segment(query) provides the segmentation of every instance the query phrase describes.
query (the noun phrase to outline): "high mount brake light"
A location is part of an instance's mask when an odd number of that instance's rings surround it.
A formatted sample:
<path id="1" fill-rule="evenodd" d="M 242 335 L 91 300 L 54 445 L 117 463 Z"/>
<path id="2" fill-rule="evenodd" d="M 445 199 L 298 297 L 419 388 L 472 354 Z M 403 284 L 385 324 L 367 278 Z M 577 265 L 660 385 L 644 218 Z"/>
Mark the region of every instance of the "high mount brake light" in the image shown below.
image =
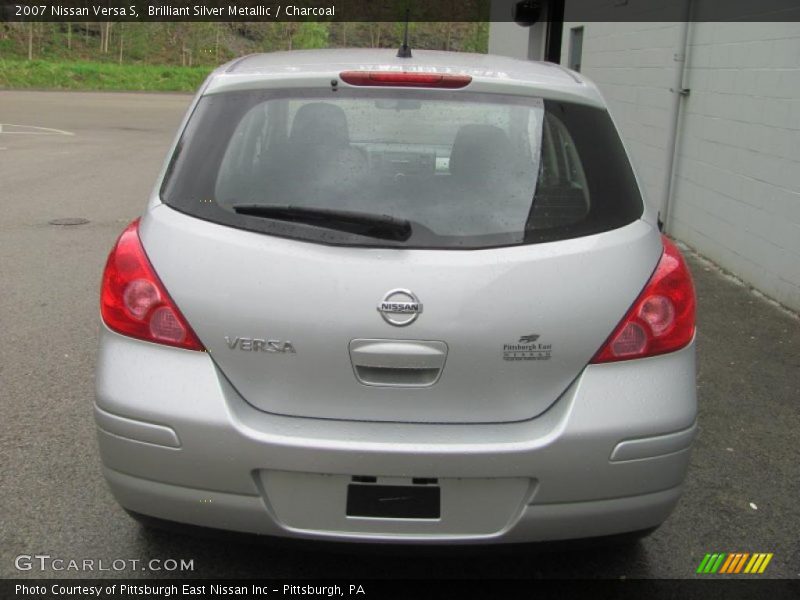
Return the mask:
<path id="1" fill-rule="evenodd" d="M 472 77 L 467 75 L 454 75 L 430 73 L 387 71 L 345 71 L 340 73 L 341 80 L 351 85 L 358 86 L 389 87 L 410 87 L 455 89 L 465 87 L 472 81 Z"/>
<path id="2" fill-rule="evenodd" d="M 123 232 L 109 255 L 103 275 L 101 291 L 101 317 L 109 328 L 121 334 L 155 343 L 168 345 L 186 349 L 203 351 L 204 348 L 158 278 L 142 247 L 138 231 L 139 219 L 130 224 Z"/>
<path id="3" fill-rule="evenodd" d="M 662 236 L 664 249 L 660 261 L 647 284 L 628 312 L 592 360 L 591 363 L 604 363 L 653 356 L 674 351 L 684 347 L 691 342 L 695 331 L 695 293 L 690 273 L 680 252 L 670 240 Z"/>

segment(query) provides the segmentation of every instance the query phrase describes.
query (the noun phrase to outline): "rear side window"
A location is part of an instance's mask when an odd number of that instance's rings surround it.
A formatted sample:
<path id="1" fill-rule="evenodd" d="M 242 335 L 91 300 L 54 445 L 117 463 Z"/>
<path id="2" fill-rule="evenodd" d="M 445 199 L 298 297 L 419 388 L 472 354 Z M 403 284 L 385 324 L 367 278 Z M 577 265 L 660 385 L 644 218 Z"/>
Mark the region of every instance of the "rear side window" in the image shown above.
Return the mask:
<path id="1" fill-rule="evenodd" d="M 418 248 L 487 248 L 567 239 L 618 228 L 639 218 L 644 206 L 620 140 L 606 111 L 582 105 L 492 94 L 409 90 L 346 90 L 230 92 L 201 98 L 175 151 L 161 191 L 163 202 L 182 212 L 225 225 L 285 237 L 328 244 Z M 370 228 L 341 228 L 333 222 L 341 214 L 406 222 L 409 233 L 398 240 L 372 235 Z"/>

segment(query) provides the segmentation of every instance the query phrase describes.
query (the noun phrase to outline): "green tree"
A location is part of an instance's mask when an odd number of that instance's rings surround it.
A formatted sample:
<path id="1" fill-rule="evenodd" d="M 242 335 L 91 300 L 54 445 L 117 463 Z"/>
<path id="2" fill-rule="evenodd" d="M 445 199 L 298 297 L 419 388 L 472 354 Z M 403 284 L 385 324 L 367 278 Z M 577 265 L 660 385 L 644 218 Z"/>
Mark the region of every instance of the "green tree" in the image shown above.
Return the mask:
<path id="1" fill-rule="evenodd" d="M 329 44 L 329 24 L 318 22 L 302 22 L 299 27 L 293 38 L 293 49 L 301 49 L 327 48 Z"/>
<path id="2" fill-rule="evenodd" d="M 489 22 L 475 22 L 469 24 L 469 31 L 461 45 L 461 50 L 467 52 L 488 53 Z"/>

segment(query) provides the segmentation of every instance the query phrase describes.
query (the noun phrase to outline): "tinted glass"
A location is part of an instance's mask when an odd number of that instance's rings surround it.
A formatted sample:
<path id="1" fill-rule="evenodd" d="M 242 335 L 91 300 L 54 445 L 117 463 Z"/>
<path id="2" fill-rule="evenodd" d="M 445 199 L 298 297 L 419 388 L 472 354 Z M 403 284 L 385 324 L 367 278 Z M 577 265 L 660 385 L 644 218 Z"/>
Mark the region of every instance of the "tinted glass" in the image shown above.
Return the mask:
<path id="1" fill-rule="evenodd" d="M 162 200 L 179 211 L 227 225 L 287 237 L 330 244 L 427 248 L 479 248 L 551 241 L 595 233 L 625 225 L 641 216 L 642 201 L 617 134 L 605 111 L 580 105 L 490 94 L 396 90 L 325 91 L 303 92 L 248 91 L 213 95 L 201 99 L 179 143 L 162 188 Z M 412 234 L 403 240 L 389 240 L 327 227 L 318 220 L 306 223 L 236 213 L 240 207 L 286 207 L 392 217 L 409 222 Z"/>

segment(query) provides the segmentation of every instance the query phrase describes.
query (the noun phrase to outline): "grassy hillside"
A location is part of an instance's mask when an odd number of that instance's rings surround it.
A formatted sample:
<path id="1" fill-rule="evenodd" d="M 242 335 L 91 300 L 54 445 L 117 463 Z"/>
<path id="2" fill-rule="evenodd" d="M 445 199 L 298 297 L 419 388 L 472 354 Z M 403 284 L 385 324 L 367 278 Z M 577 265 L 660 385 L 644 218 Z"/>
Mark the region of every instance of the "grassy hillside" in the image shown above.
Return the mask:
<path id="1" fill-rule="evenodd" d="M 235 57 L 250 53 L 292 49 L 338 47 L 397 47 L 400 43 L 403 25 L 399 23 L 340 22 L 336 23 L 113 23 L 76 23 L 0 23 L 0 59 L 24 59 L 81 61 L 192 66 L 219 64 Z M 410 23 L 410 36 L 412 47 L 419 48 L 479 52 L 486 52 L 488 43 L 488 23 Z"/>
<path id="2" fill-rule="evenodd" d="M 0 87 L 111 90 L 193 91 L 213 67 L 236 57 L 251 53 L 293 49 L 337 47 L 396 47 L 400 43 L 403 25 L 399 23 L 346 23 L 81 23 L 0 23 Z M 488 44 L 488 23 L 454 23 L 410 23 L 410 37 L 413 48 L 479 52 L 486 52 Z"/>
<path id="3" fill-rule="evenodd" d="M 211 71 L 211 67 L 195 67 L 140 65 L 86 62 L 61 62 L 38 60 L 0 60 L 0 88 L 22 88 L 94 90 L 191 91 L 195 91 L 207 74 Z"/>

